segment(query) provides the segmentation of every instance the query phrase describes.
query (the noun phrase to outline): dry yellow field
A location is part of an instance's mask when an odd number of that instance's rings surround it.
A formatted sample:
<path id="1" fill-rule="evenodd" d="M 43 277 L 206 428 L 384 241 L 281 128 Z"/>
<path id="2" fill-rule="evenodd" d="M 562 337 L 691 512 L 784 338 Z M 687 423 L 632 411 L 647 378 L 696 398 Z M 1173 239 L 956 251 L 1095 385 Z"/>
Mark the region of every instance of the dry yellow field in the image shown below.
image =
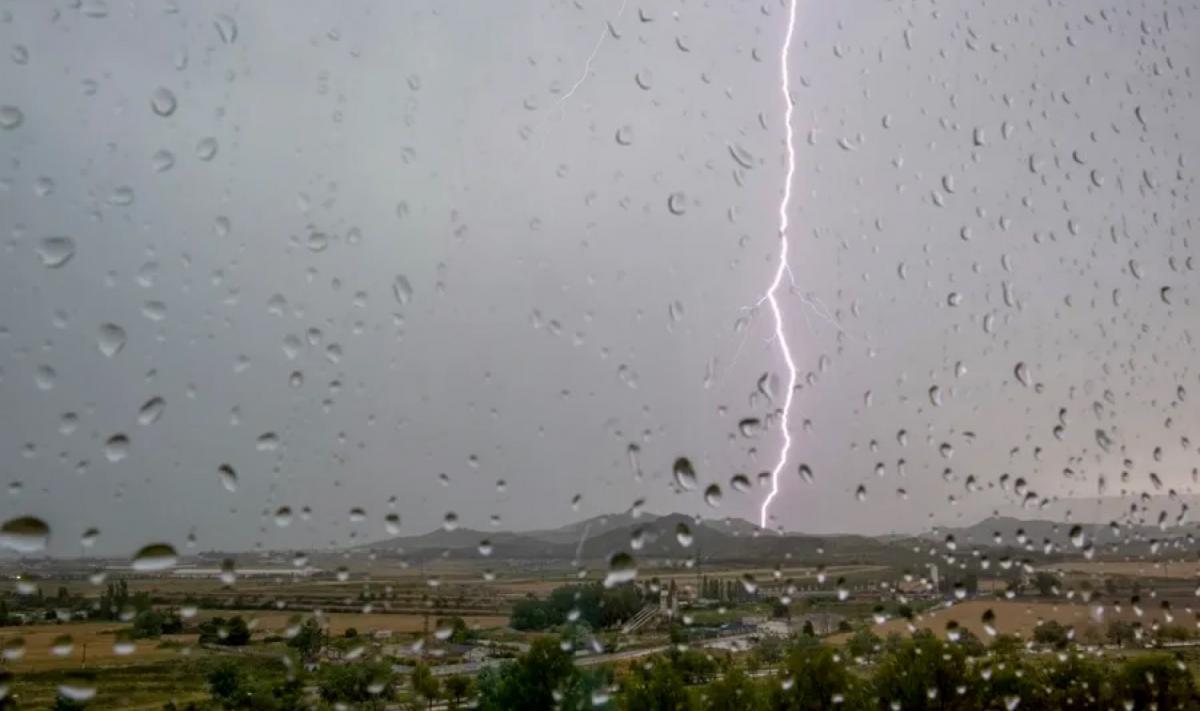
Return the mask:
<path id="1" fill-rule="evenodd" d="M 1045 570 L 1086 575 L 1139 577 L 1185 579 L 1200 579 L 1200 562 L 1186 561 L 1173 562 L 1155 561 L 1069 561 L 1043 566 L 1040 568 Z"/>
<path id="2" fill-rule="evenodd" d="M 19 657 L 6 659 L 2 667 L 15 672 L 69 668 L 141 664 L 161 661 L 179 656 L 196 643 L 196 634 L 167 635 L 159 639 L 132 640 L 132 651 L 120 655 L 115 647 L 118 630 L 127 629 L 130 625 L 109 621 L 0 627 L 0 647 L 6 649 L 18 639 L 22 640 L 23 653 Z M 420 633 L 426 628 L 423 615 L 399 614 L 380 614 L 331 613 L 323 616 L 331 634 L 338 635 L 353 627 L 363 634 L 384 630 L 396 633 Z M 238 610 L 203 610 L 192 622 L 214 617 L 241 616 L 253 625 L 256 637 L 283 633 L 295 613 L 284 611 Z M 509 620 L 504 615 L 464 616 L 469 627 L 481 629 L 505 626 Z M 71 643 L 68 653 L 57 655 L 52 650 L 63 635 L 70 635 Z M 428 624 L 431 632 L 436 625 L 438 615 L 431 613 Z"/>
<path id="3" fill-rule="evenodd" d="M 331 634 L 339 635 L 349 628 L 355 628 L 361 635 L 384 630 L 396 633 L 410 633 L 421 632 L 425 626 L 424 615 L 372 613 L 328 613 L 321 616 L 327 623 Z M 252 625 L 256 634 L 265 635 L 282 634 L 296 614 L 302 619 L 312 615 L 307 612 L 302 613 L 283 611 L 246 610 L 204 610 L 198 614 L 197 619 L 240 615 Z M 507 616 L 491 615 L 462 617 L 469 627 L 483 629 L 508 625 Z M 430 613 L 429 626 L 432 632 L 438 618 L 444 613 Z"/>
<path id="4" fill-rule="evenodd" d="M 986 642 L 992 636 L 985 630 L 983 615 L 990 610 L 994 616 L 993 626 L 997 634 L 1011 634 L 1025 639 L 1031 637 L 1036 626 L 1044 621 L 1054 620 L 1063 625 L 1074 627 L 1080 637 L 1090 628 L 1102 635 L 1105 625 L 1112 620 L 1140 621 L 1147 628 L 1156 621 L 1162 624 L 1169 624 L 1163 611 L 1156 607 L 1146 607 L 1141 618 L 1126 604 L 1120 611 L 1108 606 L 1098 620 L 1094 615 L 1092 606 L 1072 603 L 1027 602 L 994 600 L 973 600 L 923 614 L 912 620 L 916 629 L 929 629 L 939 636 L 945 636 L 947 624 L 954 621 Z M 905 635 L 909 633 L 907 620 L 894 619 L 872 628 L 882 638 L 893 632 Z M 1174 625 L 1190 626 L 1196 623 L 1194 616 L 1181 610 L 1174 613 Z M 848 634 L 835 636 L 831 641 L 839 642 L 849 638 Z"/>
<path id="5" fill-rule="evenodd" d="M 19 638 L 24 640 L 24 652 L 19 658 L 6 660 L 5 667 L 13 671 L 26 671 L 68 667 L 91 666 L 121 665 L 158 661 L 180 655 L 180 650 L 159 647 L 164 640 L 186 641 L 194 639 L 194 635 L 166 637 L 161 640 L 135 640 L 132 652 L 120 655 L 114 650 L 115 632 L 129 626 L 111 622 L 76 622 L 76 623 L 37 625 L 0 628 L 0 645 L 6 645 Z M 71 639 L 70 651 L 63 655 L 53 654 L 52 649 L 61 635 L 69 635 Z"/>

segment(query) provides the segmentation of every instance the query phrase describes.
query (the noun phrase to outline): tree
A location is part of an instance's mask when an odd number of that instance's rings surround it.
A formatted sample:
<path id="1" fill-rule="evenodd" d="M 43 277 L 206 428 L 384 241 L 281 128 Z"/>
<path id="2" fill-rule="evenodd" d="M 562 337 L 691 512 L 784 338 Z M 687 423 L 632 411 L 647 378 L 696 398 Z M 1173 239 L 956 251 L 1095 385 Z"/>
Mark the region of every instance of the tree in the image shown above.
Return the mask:
<path id="1" fill-rule="evenodd" d="M 132 638 L 157 638 L 164 634 L 174 634 L 182 631 L 182 620 L 172 612 L 164 612 L 152 609 L 148 609 L 140 612 L 135 616 L 131 630 Z"/>
<path id="2" fill-rule="evenodd" d="M 764 708 L 764 700 L 762 692 L 745 671 L 738 667 L 734 667 L 727 670 L 722 677 L 707 687 L 706 711 L 756 711 Z"/>
<path id="3" fill-rule="evenodd" d="M 1049 572 L 1041 571 L 1036 574 L 1033 582 L 1035 587 L 1040 595 L 1045 596 L 1049 596 L 1057 594 L 1059 583 L 1058 577 Z"/>
<path id="4" fill-rule="evenodd" d="M 1132 657 L 1125 662 L 1117 680 L 1118 697 L 1127 701 L 1132 701 L 1132 709 L 1173 709 L 1196 708 L 1200 700 L 1192 673 L 1187 666 L 1170 656 L 1163 654 Z"/>
<path id="5" fill-rule="evenodd" d="M 656 655 L 644 664 L 635 666 L 621 682 L 620 707 L 628 711 L 686 711 L 689 705 L 689 698 L 683 677 L 675 666 L 668 658 Z"/>
<path id="6" fill-rule="evenodd" d="M 1008 659 L 1014 658 L 1020 653 L 1023 648 L 1023 644 L 1020 639 L 1013 635 L 1009 634 L 999 634 L 993 641 L 990 648 L 993 656 Z"/>
<path id="7" fill-rule="evenodd" d="M 235 660 L 229 659 L 221 662 L 208 673 L 207 679 L 210 695 L 224 708 L 240 708 L 239 700 L 242 695 L 243 680 L 240 667 Z"/>
<path id="8" fill-rule="evenodd" d="M 471 677 L 464 675 L 456 674 L 446 678 L 443 683 L 445 696 L 447 700 L 447 704 L 450 711 L 456 711 L 464 701 L 474 695 L 474 682 Z"/>
<path id="9" fill-rule="evenodd" d="M 604 629 L 620 624 L 632 617 L 644 604 L 643 594 L 639 588 L 631 583 L 606 589 L 600 582 L 586 585 L 568 585 L 557 588 L 543 601 L 530 596 L 514 604 L 510 619 L 510 625 L 517 630 L 539 630 L 565 623 L 569 617 L 588 623 L 593 629 Z"/>
<path id="10" fill-rule="evenodd" d="M 301 625 L 296 634 L 288 640 L 287 645 L 297 651 L 302 661 L 307 662 L 314 661 L 326 643 L 326 633 L 315 619 L 310 618 Z"/>
<path id="11" fill-rule="evenodd" d="M 765 664 L 773 664 L 778 662 L 783 658 L 785 650 L 785 645 L 784 640 L 776 636 L 765 636 L 754 649 L 751 656 L 758 662 Z"/>
<path id="12" fill-rule="evenodd" d="M 225 646 L 245 646 L 250 640 L 251 634 L 247 624 L 241 616 L 234 616 L 230 620 L 226 630 L 226 634 L 222 642 Z"/>
<path id="13" fill-rule="evenodd" d="M 579 669 L 565 680 L 559 690 L 557 711 L 589 711 L 605 707 L 604 703 L 596 701 L 607 697 L 608 689 L 612 686 L 611 675 L 608 669 L 601 667 L 590 667 L 592 668 Z"/>
<path id="14" fill-rule="evenodd" d="M 986 647 L 981 639 L 969 629 L 960 627 L 957 640 L 955 643 L 968 657 L 978 657 L 984 655 L 986 651 Z"/>
<path id="15" fill-rule="evenodd" d="M 543 630 L 551 624 L 548 618 L 546 609 L 542 602 L 531 597 L 527 597 L 514 603 L 510 616 L 510 625 L 514 630 L 529 631 Z"/>
<path id="16" fill-rule="evenodd" d="M 1036 678 L 1029 681 L 1032 687 L 1042 689 L 1044 696 L 1041 708 L 1047 709 L 1124 708 L 1124 700 L 1115 699 L 1110 670 L 1103 663 L 1072 653 L 1060 661 L 1056 656 L 1050 664 L 1038 664 L 1029 672 L 1040 671 Z"/>
<path id="17" fill-rule="evenodd" d="M 217 644 L 227 646 L 245 646 L 250 640 L 251 633 L 244 619 L 238 615 L 228 620 L 221 617 L 215 617 L 198 624 L 199 644 Z"/>
<path id="18" fill-rule="evenodd" d="M 986 705 L 979 700 L 978 676 L 968 672 L 965 653 L 955 645 L 946 644 L 927 631 L 917 633 L 893 653 L 882 659 L 873 678 L 875 693 L 890 704 L 896 704 L 905 709 L 921 709 L 932 708 L 959 711 L 972 711 Z"/>
<path id="19" fill-rule="evenodd" d="M 71 699 L 61 694 L 56 697 L 51 711 L 81 711 L 86 708 L 84 702 Z"/>
<path id="20" fill-rule="evenodd" d="M 117 620 L 129 606 L 129 595 L 127 582 L 123 579 L 114 582 L 109 582 L 101 595 L 98 606 L 99 614 L 106 619 Z"/>
<path id="21" fill-rule="evenodd" d="M 321 668 L 317 678 L 317 688 L 322 699 L 334 705 L 348 705 L 357 708 L 383 709 L 392 697 L 394 690 L 394 677 L 390 666 L 382 663 L 358 663 L 346 665 L 331 665 Z"/>
<path id="22" fill-rule="evenodd" d="M 1065 649 L 1070 642 L 1070 634 L 1068 628 L 1062 625 L 1055 620 L 1048 620 L 1035 627 L 1033 634 L 1034 641 L 1040 644 L 1051 646 L 1057 649 Z"/>
<path id="23" fill-rule="evenodd" d="M 968 596 L 974 596 L 978 594 L 979 588 L 979 579 L 976 573 L 972 572 L 966 574 L 954 583 L 955 590 L 963 590 Z"/>
<path id="24" fill-rule="evenodd" d="M 486 669 L 478 676 L 479 699 L 477 707 L 480 711 L 500 711 L 510 709 L 526 709 L 530 711 L 549 711 L 556 708 L 555 693 L 567 686 L 578 673 L 569 654 L 561 649 L 557 640 L 543 637 L 534 641 L 528 651 L 516 660 L 508 663 L 497 669 Z"/>
<path id="25" fill-rule="evenodd" d="M 440 618 L 437 622 L 437 627 L 439 634 L 446 634 L 448 641 L 457 644 L 464 644 L 470 641 L 475 635 L 461 616 L 452 616 L 445 618 Z"/>
<path id="26" fill-rule="evenodd" d="M 433 676 L 428 666 L 419 661 L 414 668 L 410 679 L 414 695 L 427 701 L 428 708 L 432 709 L 434 702 L 440 697 L 440 685 L 437 678 Z"/>
<path id="27" fill-rule="evenodd" d="M 1156 632 L 1155 637 L 1157 642 L 1181 642 L 1191 640 L 1194 636 L 1190 629 L 1181 625 L 1162 625 Z"/>
<path id="28" fill-rule="evenodd" d="M 1111 620 L 1108 625 L 1106 635 L 1110 643 L 1123 647 L 1134 642 L 1137 638 L 1136 629 L 1132 623 L 1120 620 Z"/>
<path id="29" fill-rule="evenodd" d="M 842 711 L 857 711 L 865 708 L 862 682 L 846 669 L 845 665 L 837 659 L 833 650 L 820 644 L 811 644 L 806 646 L 794 645 L 786 657 L 780 679 L 773 680 L 768 692 L 768 708 L 795 711 L 822 711 L 832 708 L 838 708 Z M 835 698 L 843 702 L 839 705 L 834 704 Z"/>
<path id="30" fill-rule="evenodd" d="M 847 642 L 847 652 L 854 658 L 869 658 L 875 656 L 881 648 L 882 644 L 882 640 L 869 629 L 863 628 L 854 634 Z"/>
<path id="31" fill-rule="evenodd" d="M 716 661 L 706 653 L 692 649 L 679 650 L 678 648 L 673 648 L 666 653 L 672 667 L 677 670 L 684 683 L 690 685 L 706 683 L 712 680 L 720 670 Z"/>
<path id="32" fill-rule="evenodd" d="M 586 622 L 580 621 L 565 624 L 561 629 L 560 640 L 568 646 L 568 651 L 574 652 L 580 650 L 586 650 L 590 649 L 594 636 L 590 627 Z"/>

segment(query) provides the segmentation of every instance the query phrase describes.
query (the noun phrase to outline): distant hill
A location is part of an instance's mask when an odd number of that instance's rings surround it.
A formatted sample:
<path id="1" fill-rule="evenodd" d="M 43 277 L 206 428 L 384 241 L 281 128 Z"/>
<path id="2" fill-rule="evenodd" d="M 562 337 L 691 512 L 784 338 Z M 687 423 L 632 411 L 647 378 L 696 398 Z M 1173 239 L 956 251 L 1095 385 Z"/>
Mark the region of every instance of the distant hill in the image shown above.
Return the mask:
<path id="1" fill-rule="evenodd" d="M 524 535 L 552 543 L 570 543 L 578 545 L 581 540 L 602 535 L 611 531 L 629 527 L 639 522 L 657 518 L 655 514 L 642 514 L 635 516 L 631 511 L 621 513 L 600 515 L 554 529 L 544 529 L 525 532 Z"/>
<path id="2" fill-rule="evenodd" d="M 991 517 L 971 526 L 937 528 L 921 535 L 924 539 L 944 542 L 951 535 L 959 546 L 978 547 L 1023 547 L 1029 543 L 1040 549 L 1047 541 L 1065 552 L 1075 548 L 1076 542 L 1072 540 L 1072 534 L 1082 534 L 1082 538 L 1076 537 L 1076 541 L 1081 540 L 1097 546 L 1105 546 L 1155 540 L 1161 541 L 1185 538 L 1189 529 L 1194 527 L 1169 526 L 1165 528 L 1121 522 L 1116 532 L 1110 523 L 1071 523 L 1037 519 L 1019 519 L 1011 517 Z"/>
<path id="3" fill-rule="evenodd" d="M 518 532 L 491 533 L 467 529 L 439 530 L 417 536 L 399 537 L 358 546 L 355 550 L 368 550 L 377 554 L 396 555 L 415 560 L 435 558 L 481 558 L 480 545 L 486 541 L 491 558 L 501 560 L 603 560 L 622 550 L 641 560 L 682 561 L 693 557 L 704 562 L 752 563 L 759 564 L 866 562 L 905 562 L 916 558 L 911 546 L 898 546 L 866 536 L 848 535 L 821 536 L 768 532 L 743 519 L 705 520 L 682 514 L 659 515 L 646 513 L 636 516 L 629 512 L 594 517 L 558 528 Z"/>

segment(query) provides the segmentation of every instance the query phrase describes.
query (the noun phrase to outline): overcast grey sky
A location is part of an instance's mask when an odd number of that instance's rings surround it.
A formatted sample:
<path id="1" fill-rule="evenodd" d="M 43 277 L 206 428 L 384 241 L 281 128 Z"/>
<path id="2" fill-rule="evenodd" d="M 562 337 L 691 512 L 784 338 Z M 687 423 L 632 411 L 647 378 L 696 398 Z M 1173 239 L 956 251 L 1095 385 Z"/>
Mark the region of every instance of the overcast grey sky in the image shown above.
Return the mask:
<path id="1" fill-rule="evenodd" d="M 51 524 L 53 552 L 76 553 L 84 530 L 100 530 L 96 551 L 125 554 L 153 541 L 221 548 L 337 545 L 385 535 L 385 515 L 398 512 L 404 534 L 430 530 L 452 511 L 466 527 L 538 528 L 632 506 L 755 519 L 764 490 L 733 491 L 729 478 L 771 469 L 781 439 L 773 417 L 784 376 L 768 310 L 755 308 L 775 269 L 785 150 L 779 57 L 787 6 L 768 2 L 455 2 L 183 4 L 85 1 L 2 5 L 0 109 L 0 434 L 3 519 L 32 514 Z M 1022 495 L 999 488 L 1002 475 L 1025 479 L 1038 498 L 1107 493 L 1192 491 L 1197 442 L 1195 163 L 1200 145 L 1197 8 L 1192 3 L 1002 2 L 801 2 L 790 65 L 798 168 L 791 214 L 794 288 L 782 300 L 801 383 L 792 417 L 795 446 L 772 511 L 777 526 L 810 532 L 911 530 L 1014 510 Z M 692 459 L 702 486 L 678 493 L 670 466 L 680 455 Z M 715 481 L 725 493 L 717 509 L 705 504 L 702 489 Z M 769 419 L 767 431 L 744 437 L 739 420 Z M 626 452 L 637 443 L 644 477 L 636 480 Z M 285 505 L 295 513 L 290 527 L 277 527 L 273 513 Z M 771 402 L 756 391 L 764 373 L 776 383 Z"/>

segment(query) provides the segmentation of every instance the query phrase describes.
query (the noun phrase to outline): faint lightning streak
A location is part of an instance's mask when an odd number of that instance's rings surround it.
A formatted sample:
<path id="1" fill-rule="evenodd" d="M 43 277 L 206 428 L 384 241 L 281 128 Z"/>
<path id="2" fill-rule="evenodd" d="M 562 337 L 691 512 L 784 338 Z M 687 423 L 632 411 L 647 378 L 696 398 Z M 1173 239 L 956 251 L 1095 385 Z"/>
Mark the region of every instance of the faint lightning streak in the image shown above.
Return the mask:
<path id="1" fill-rule="evenodd" d="M 765 300 L 770 304 L 775 323 L 775 336 L 788 368 L 788 382 L 781 417 L 781 428 L 783 439 L 778 461 L 771 473 L 771 491 L 763 501 L 760 511 L 760 526 L 766 528 L 769 507 L 779 490 L 779 475 L 787 462 L 792 442 L 789 430 L 789 417 L 797 375 L 796 367 L 784 332 L 782 314 L 776 293 L 781 285 L 785 272 L 790 273 L 788 262 L 789 247 L 788 234 L 788 208 L 790 203 L 795 166 L 792 123 L 793 105 L 789 92 L 789 77 L 788 62 L 795 25 L 797 0 L 790 0 L 788 27 L 780 55 L 781 75 L 781 90 L 785 105 L 785 127 L 787 158 L 787 169 L 783 195 L 779 205 L 779 216 L 780 260 L 772 282 L 766 293 Z"/>
<path id="2" fill-rule="evenodd" d="M 560 116 L 565 110 L 565 104 L 583 84 L 591 72 L 592 65 L 608 34 L 608 26 L 606 21 L 591 52 L 585 62 L 583 70 L 578 78 L 570 88 L 559 100 L 556 105 L 560 112 Z M 616 20 L 620 18 L 625 10 L 627 0 L 623 0 L 616 16 Z"/>

